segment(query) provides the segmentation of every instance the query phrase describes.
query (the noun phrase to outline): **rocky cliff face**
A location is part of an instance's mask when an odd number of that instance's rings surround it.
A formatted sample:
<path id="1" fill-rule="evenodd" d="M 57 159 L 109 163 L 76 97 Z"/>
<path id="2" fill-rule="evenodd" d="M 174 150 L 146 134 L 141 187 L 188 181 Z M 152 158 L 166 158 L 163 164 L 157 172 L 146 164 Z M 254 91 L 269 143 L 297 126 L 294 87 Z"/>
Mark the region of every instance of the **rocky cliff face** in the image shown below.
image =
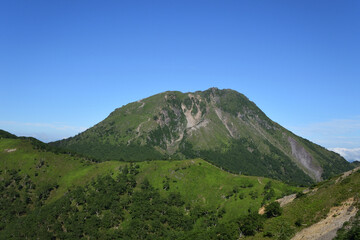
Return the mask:
<path id="1" fill-rule="evenodd" d="M 306 149 L 293 138 L 289 136 L 288 139 L 289 143 L 290 143 L 292 155 L 294 156 L 300 166 L 304 168 L 304 172 L 305 170 L 309 175 L 310 176 L 317 181 L 321 181 L 322 179 L 321 177 L 323 170 L 319 164 L 313 158 L 310 153 L 306 151 Z"/>
<path id="2" fill-rule="evenodd" d="M 74 137 L 53 143 L 58 146 L 80 152 L 102 160 L 118 160 L 137 161 L 164 158 L 169 159 L 179 159 L 195 157 L 201 157 L 219 166 L 235 172 L 241 172 L 247 174 L 266 176 L 297 183 L 307 184 L 312 181 L 319 181 L 323 178 L 349 169 L 350 165 L 338 155 L 299 137 L 290 132 L 268 118 L 256 105 L 243 95 L 233 90 L 220 90 L 215 87 L 202 92 L 200 91 L 194 93 L 166 92 L 132 103 L 117 109 L 104 120 L 93 127 Z"/>

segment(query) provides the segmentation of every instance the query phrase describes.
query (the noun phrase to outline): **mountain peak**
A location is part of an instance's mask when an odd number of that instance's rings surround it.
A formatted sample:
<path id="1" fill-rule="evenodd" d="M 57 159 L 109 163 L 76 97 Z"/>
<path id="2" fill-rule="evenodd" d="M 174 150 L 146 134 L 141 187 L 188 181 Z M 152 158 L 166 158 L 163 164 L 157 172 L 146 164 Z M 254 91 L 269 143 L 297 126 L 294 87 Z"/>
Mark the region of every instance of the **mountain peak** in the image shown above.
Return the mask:
<path id="1" fill-rule="evenodd" d="M 325 149 L 295 135 L 271 120 L 252 102 L 244 95 L 234 90 L 213 87 L 203 91 L 183 93 L 178 91 L 167 91 L 126 105 L 117 109 L 101 122 L 77 136 L 53 143 L 58 146 L 97 158 L 101 160 L 116 160 L 137 161 L 163 159 L 182 159 L 199 157 L 228 170 L 253 175 L 266 176 L 300 184 L 306 184 L 323 179 L 343 171 L 350 169 L 350 165 L 341 157 Z"/>

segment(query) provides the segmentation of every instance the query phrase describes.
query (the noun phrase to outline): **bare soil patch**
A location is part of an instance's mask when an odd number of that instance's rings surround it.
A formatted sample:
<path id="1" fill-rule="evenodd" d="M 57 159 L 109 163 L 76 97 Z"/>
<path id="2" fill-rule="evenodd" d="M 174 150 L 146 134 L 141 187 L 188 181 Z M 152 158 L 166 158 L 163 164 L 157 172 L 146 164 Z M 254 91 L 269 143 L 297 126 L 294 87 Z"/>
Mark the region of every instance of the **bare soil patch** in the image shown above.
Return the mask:
<path id="1" fill-rule="evenodd" d="M 295 235 L 291 240 L 328 240 L 333 239 L 336 235 L 337 230 L 341 228 L 343 224 L 347 221 L 352 217 L 355 216 L 358 210 L 357 208 L 353 206 L 354 202 L 354 198 L 350 198 L 344 202 L 339 206 L 331 208 L 326 218 L 316 223 L 309 227 L 302 230 Z"/>
<path id="2" fill-rule="evenodd" d="M 15 148 L 13 149 L 5 149 L 4 151 L 8 153 L 14 152 L 18 149 Z"/>

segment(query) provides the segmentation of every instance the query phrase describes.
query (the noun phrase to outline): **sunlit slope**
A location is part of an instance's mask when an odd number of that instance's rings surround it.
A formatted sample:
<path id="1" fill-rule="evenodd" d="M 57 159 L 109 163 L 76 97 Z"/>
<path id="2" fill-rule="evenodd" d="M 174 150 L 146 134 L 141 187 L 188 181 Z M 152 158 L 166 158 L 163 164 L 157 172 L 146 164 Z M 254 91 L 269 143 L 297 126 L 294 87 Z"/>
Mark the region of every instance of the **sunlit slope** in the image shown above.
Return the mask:
<path id="1" fill-rule="evenodd" d="M 258 209 L 263 201 L 269 201 L 299 189 L 277 181 L 261 177 L 255 177 L 233 174 L 225 171 L 200 159 L 192 160 L 164 161 L 149 161 L 136 163 L 139 172 L 136 176 L 136 181 L 141 183 L 146 177 L 154 187 L 159 190 L 161 194 L 167 195 L 171 192 L 179 192 L 189 204 L 206 206 L 210 208 L 223 208 L 227 210 L 226 218 L 230 219 L 246 213 L 249 208 Z M 16 170 L 18 175 L 23 177 L 28 176 L 36 186 L 34 193 L 40 189 L 48 193 L 42 200 L 43 205 L 58 199 L 70 189 L 74 189 L 77 186 L 83 186 L 100 176 L 109 175 L 116 177 L 120 168 L 128 163 L 113 161 L 98 163 L 91 162 L 83 158 L 66 154 L 56 154 L 52 152 L 35 149 L 28 139 L 0 139 L 0 168 L 2 175 L 11 170 Z M 264 186 L 271 180 L 274 192 L 268 199 L 264 200 Z"/>
<path id="2" fill-rule="evenodd" d="M 57 198 L 67 191 L 69 187 L 85 184 L 100 174 L 104 174 L 112 171 L 123 163 L 117 162 L 106 162 L 98 164 L 77 156 L 72 156 L 69 154 L 57 154 L 50 151 L 41 150 L 36 148 L 29 139 L 8 139 L 2 138 L 0 141 L 0 169 L 2 174 L 5 174 L 9 170 L 16 170 L 20 176 L 27 176 L 36 185 L 36 189 L 49 189 L 51 193 L 48 198 L 50 199 L 54 197 Z"/>
<path id="3" fill-rule="evenodd" d="M 264 204 L 268 204 L 278 198 L 302 190 L 268 178 L 234 174 L 223 170 L 201 159 L 179 160 L 160 160 L 131 163 L 116 161 L 109 161 L 98 163 L 92 162 L 82 157 L 69 154 L 57 153 L 41 149 L 29 139 L 9 139 L 1 138 L 0 143 L 0 162 L 2 198 L 2 219 L 6 221 L 0 224 L 0 231 L 8 225 L 12 226 L 17 230 L 18 219 L 26 219 L 42 209 L 46 212 L 71 193 L 75 191 L 83 191 L 85 195 L 90 194 L 87 186 L 96 186 L 99 179 L 107 176 L 117 180 L 126 165 L 137 183 L 133 192 L 143 191 L 142 184 L 147 181 L 163 199 L 167 199 L 173 194 L 178 194 L 185 203 L 178 211 L 184 211 L 185 217 L 189 208 L 190 212 L 199 209 L 207 214 L 193 219 L 192 231 L 180 235 L 188 237 L 202 237 L 206 236 L 204 229 L 210 218 L 216 216 L 216 222 L 225 226 L 230 226 L 229 231 L 238 234 L 236 225 L 242 226 L 241 217 L 246 215 L 250 212 L 255 212 Z M 357 171 L 346 177 L 338 177 L 322 182 L 311 188 L 310 192 L 297 198 L 292 202 L 283 207 L 283 214 L 278 217 L 267 219 L 262 228 L 258 230 L 255 236 L 245 236 L 250 239 L 288 239 L 303 229 L 311 226 L 327 216 L 333 207 L 340 206 L 349 199 L 355 199 L 352 203 L 356 206 L 360 189 L 360 173 Z M 133 212 L 125 209 L 120 224 L 126 230 L 132 223 L 131 217 Z M 218 230 L 215 225 L 209 225 L 215 235 Z M 11 228 L 7 228 L 6 233 L 12 233 Z M 52 234 L 45 229 L 45 234 Z M 107 233 L 103 228 L 100 233 Z M 130 208 L 137 206 L 129 204 Z M 103 218 L 100 213 L 99 219 Z"/>
<path id="4" fill-rule="evenodd" d="M 254 210 L 259 208 L 264 198 L 264 186 L 271 180 L 274 191 L 274 195 L 265 202 L 270 201 L 295 191 L 299 191 L 299 188 L 289 186 L 281 182 L 267 178 L 246 176 L 229 173 L 218 168 L 201 159 L 193 159 L 195 160 L 171 161 L 151 161 L 138 163 L 140 172 L 138 177 L 139 181 L 146 177 L 155 188 L 158 188 L 164 195 L 168 192 L 180 192 L 186 201 L 192 204 L 197 205 L 220 209 L 224 207 L 226 210 L 226 220 L 248 213 L 249 208 Z"/>
<path id="5" fill-rule="evenodd" d="M 219 90 L 215 87 L 207 90 L 190 93 L 183 93 L 174 91 L 164 92 L 126 105 L 114 110 L 107 118 L 84 132 L 73 137 L 52 143 L 53 145 L 89 156 L 100 161 L 118 160 L 135 161 L 202 158 L 220 167 L 236 173 L 274 178 L 285 182 L 306 185 L 325 179 L 352 168 L 350 164 L 339 155 L 304 139 L 292 133 L 270 119 L 255 104 L 242 94 L 230 89 Z"/>
<path id="6" fill-rule="evenodd" d="M 355 170 L 349 175 L 339 176 L 320 183 L 311 188 L 309 192 L 303 195 L 300 195 L 292 202 L 283 207 L 283 212 L 281 216 L 269 219 L 266 221 L 262 231 L 248 239 L 264 239 L 265 235 L 269 239 L 290 239 L 298 232 L 298 239 L 316 239 L 323 234 L 324 239 L 330 239 L 330 236 L 334 237 L 338 228 L 342 226 L 345 220 L 347 220 L 358 212 L 356 221 L 349 223 L 347 228 L 341 233 L 340 239 L 358 239 L 360 231 L 359 223 L 360 217 L 358 210 L 360 209 L 360 170 Z M 353 235 L 345 235 L 353 226 Z M 324 237 L 329 235 L 329 238 Z M 339 226 L 336 228 L 333 226 Z"/>

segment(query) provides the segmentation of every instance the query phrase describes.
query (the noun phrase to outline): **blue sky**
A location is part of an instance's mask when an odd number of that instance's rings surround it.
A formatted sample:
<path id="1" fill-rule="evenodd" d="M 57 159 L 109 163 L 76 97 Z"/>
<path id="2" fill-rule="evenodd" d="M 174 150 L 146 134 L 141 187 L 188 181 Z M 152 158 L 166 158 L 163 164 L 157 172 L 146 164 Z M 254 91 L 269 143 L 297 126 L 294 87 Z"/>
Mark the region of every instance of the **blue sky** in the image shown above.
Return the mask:
<path id="1" fill-rule="evenodd" d="M 204 90 L 210 87 L 230 88 L 245 94 L 261 108 L 270 118 L 296 133 L 328 148 L 360 149 L 360 1 L 303 0 L 299 1 L 170 1 L 5 1 L 0 2 L 0 81 L 1 85 L 0 106 L 0 128 L 21 135 L 31 135 L 45 141 L 55 140 L 71 136 L 99 122 L 116 108 L 133 101 L 167 90 L 191 91 Z"/>

